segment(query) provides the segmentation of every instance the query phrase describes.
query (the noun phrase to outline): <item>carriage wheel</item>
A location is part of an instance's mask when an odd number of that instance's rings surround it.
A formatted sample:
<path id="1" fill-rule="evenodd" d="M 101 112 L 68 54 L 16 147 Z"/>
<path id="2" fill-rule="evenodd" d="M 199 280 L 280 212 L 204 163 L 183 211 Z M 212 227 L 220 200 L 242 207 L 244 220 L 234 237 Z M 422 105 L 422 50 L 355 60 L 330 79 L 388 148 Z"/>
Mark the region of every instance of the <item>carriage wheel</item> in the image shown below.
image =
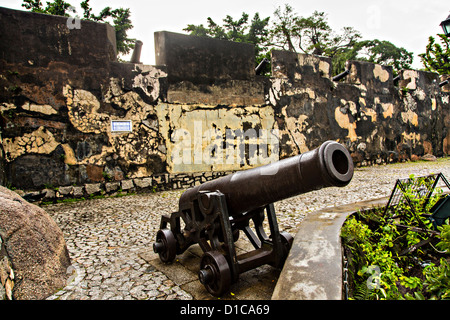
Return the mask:
<path id="1" fill-rule="evenodd" d="M 292 245 L 294 238 L 287 232 L 281 231 L 283 232 L 280 232 L 281 239 L 282 243 L 285 247 L 287 250 L 288 253 Z"/>
<path id="2" fill-rule="evenodd" d="M 204 285 L 208 292 L 217 297 L 221 296 L 230 289 L 231 281 L 231 272 L 228 263 L 226 259 L 222 254 L 217 251 L 210 251 L 205 253 L 202 257 L 200 266 L 199 277 L 200 282 Z"/>
<path id="3" fill-rule="evenodd" d="M 165 263 L 173 262 L 176 256 L 176 240 L 174 235 L 172 231 L 168 229 L 162 229 L 158 231 L 156 237 L 156 241 L 153 246 L 154 252 L 159 254 L 160 260 Z"/>

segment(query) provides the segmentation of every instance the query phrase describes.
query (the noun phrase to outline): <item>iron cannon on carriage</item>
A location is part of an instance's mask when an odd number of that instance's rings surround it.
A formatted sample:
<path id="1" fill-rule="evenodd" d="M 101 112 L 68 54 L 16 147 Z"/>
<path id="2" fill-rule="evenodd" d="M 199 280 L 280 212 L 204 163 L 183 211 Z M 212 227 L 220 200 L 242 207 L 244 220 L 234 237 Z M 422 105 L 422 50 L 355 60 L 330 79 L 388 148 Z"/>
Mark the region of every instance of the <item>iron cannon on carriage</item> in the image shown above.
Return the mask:
<path id="1" fill-rule="evenodd" d="M 153 248 L 163 262 L 170 263 L 180 254 L 184 253 L 192 244 L 198 244 L 204 253 L 200 261 L 199 280 L 213 296 L 221 296 L 229 290 L 231 284 L 237 282 L 240 274 L 265 264 L 279 268 L 283 266 L 294 238 L 288 232 L 280 232 L 274 208 L 274 203 L 291 197 L 327 187 L 342 187 L 347 185 L 353 177 L 353 163 L 349 153 L 341 144 L 331 141 L 327 141 L 314 150 L 267 165 L 231 174 L 202 184 L 186 190 L 180 197 L 178 210 L 169 216 L 163 215 Z M 237 255 L 235 245 L 241 230 L 245 234 L 255 249 L 243 254 Z M 271 235 L 266 234 L 263 224 L 267 217 Z"/>

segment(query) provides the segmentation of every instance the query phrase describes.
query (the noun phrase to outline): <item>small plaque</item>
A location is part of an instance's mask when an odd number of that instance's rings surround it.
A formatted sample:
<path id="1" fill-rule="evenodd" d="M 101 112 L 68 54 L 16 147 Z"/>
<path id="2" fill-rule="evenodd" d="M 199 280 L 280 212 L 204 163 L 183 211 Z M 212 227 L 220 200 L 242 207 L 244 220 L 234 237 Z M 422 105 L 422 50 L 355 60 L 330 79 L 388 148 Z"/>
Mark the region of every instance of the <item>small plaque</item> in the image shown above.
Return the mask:
<path id="1" fill-rule="evenodd" d="M 112 120 L 111 123 L 111 132 L 132 132 L 132 121 L 130 120 Z"/>

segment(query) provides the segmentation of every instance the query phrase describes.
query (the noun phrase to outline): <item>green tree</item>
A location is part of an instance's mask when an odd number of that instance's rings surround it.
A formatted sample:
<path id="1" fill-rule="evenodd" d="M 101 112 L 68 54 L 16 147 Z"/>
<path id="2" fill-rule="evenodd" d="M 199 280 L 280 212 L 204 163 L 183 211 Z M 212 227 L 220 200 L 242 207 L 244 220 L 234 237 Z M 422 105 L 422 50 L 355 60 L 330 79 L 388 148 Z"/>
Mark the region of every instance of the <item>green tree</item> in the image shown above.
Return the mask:
<path id="1" fill-rule="evenodd" d="M 315 11 L 310 17 L 302 17 L 298 15 L 290 5 L 286 4 L 284 8 L 278 7 L 274 13 L 275 17 L 273 26 L 270 32 L 271 38 L 271 45 L 275 48 L 295 52 L 302 52 L 308 54 L 325 55 L 332 58 L 333 66 L 333 73 L 337 74 L 344 71 L 346 61 L 355 58 L 357 54 L 356 48 L 361 35 L 358 31 L 351 27 L 344 27 L 340 33 L 334 32 L 328 22 L 327 15 L 323 12 Z"/>
<path id="2" fill-rule="evenodd" d="M 192 35 L 216 38 L 226 40 L 251 43 L 255 45 L 256 62 L 258 63 L 264 58 L 270 58 L 270 50 L 275 49 L 319 55 L 324 55 L 332 58 L 333 66 L 333 73 L 337 74 L 345 70 L 345 61 L 350 60 L 361 60 L 379 64 L 392 66 L 395 73 L 402 69 L 409 69 L 413 59 L 413 54 L 387 41 L 377 40 L 361 40 L 362 36 L 360 32 L 351 27 L 345 27 L 339 32 L 335 32 L 329 24 L 326 13 L 315 11 L 310 17 L 303 17 L 298 15 L 292 6 L 286 3 L 283 7 L 279 7 L 275 10 L 273 19 L 268 17 L 262 20 L 257 12 L 251 22 L 248 21 L 249 15 L 243 12 L 241 19 L 235 20 L 229 15 L 223 20 L 224 24 L 220 25 L 214 22 L 211 18 L 207 18 L 208 26 L 190 24 L 184 30 Z"/>
<path id="3" fill-rule="evenodd" d="M 290 5 L 286 4 L 283 11 L 280 6 L 275 10 L 274 14 L 275 18 L 272 29 L 270 31 L 270 43 L 273 47 L 278 48 L 282 50 L 296 52 L 295 45 L 295 39 L 299 37 L 299 29 L 297 23 L 299 18 Z"/>
<path id="4" fill-rule="evenodd" d="M 394 74 L 398 74 L 399 71 L 403 69 L 410 69 L 413 61 L 413 53 L 406 50 L 406 49 L 396 46 L 390 42 L 376 39 L 374 40 L 357 41 L 353 46 L 341 48 L 333 55 L 333 72 L 337 74 L 345 70 L 345 62 L 348 60 L 353 60 L 366 61 L 387 66 L 392 66 Z"/>
<path id="5" fill-rule="evenodd" d="M 270 32 L 271 36 L 271 43 L 274 47 L 289 51 L 320 55 L 324 55 L 332 58 L 333 66 L 333 73 L 337 74 L 345 70 L 345 62 L 348 60 L 360 60 L 385 65 L 389 65 L 393 67 L 395 73 L 402 69 L 406 69 L 410 68 L 413 58 L 413 54 L 402 48 L 397 47 L 393 44 L 387 41 L 377 40 L 361 40 L 362 36 L 360 32 L 351 27 L 344 27 L 339 33 L 334 31 L 328 23 L 327 15 L 323 12 L 315 11 L 310 17 L 302 17 L 297 15 L 292 7 L 286 4 L 284 8 L 278 7 L 274 13 L 275 17 L 274 21 L 274 25 Z"/>
<path id="6" fill-rule="evenodd" d="M 270 31 L 271 39 L 271 43 L 274 47 L 289 51 L 320 55 L 326 55 L 332 57 L 341 52 L 343 48 L 352 48 L 361 37 L 358 31 L 350 27 L 344 27 L 341 33 L 337 33 L 333 31 L 329 24 L 325 13 L 316 11 L 309 17 L 301 17 L 296 14 L 291 6 L 286 4 L 284 8 L 278 7 L 274 13 L 275 17 L 274 21 L 274 25 Z"/>
<path id="7" fill-rule="evenodd" d="M 80 5 L 84 12 L 82 17 L 86 20 L 109 23 L 107 19 L 112 20 L 112 24 L 116 32 L 116 36 L 117 50 L 118 54 L 128 54 L 134 47 L 135 39 L 128 38 L 127 34 L 128 30 L 132 29 L 133 27 L 130 17 L 131 14 L 130 9 L 125 9 L 121 8 L 117 9 L 113 9 L 109 7 L 104 8 L 98 15 L 94 15 L 89 4 L 89 0 L 84 0 Z M 34 12 L 70 17 L 69 12 L 76 13 L 71 4 L 62 0 L 55 0 L 52 2 L 46 2 L 46 6 L 45 8 L 40 0 L 23 0 L 23 7 Z"/>
<path id="8" fill-rule="evenodd" d="M 409 52 L 405 49 L 397 46 L 388 41 L 383 41 L 377 39 L 373 40 L 364 41 L 360 42 L 361 49 L 359 52 L 361 55 L 361 51 L 365 49 L 365 56 L 357 56 L 361 60 L 366 60 L 370 62 L 383 65 L 392 66 L 394 71 L 394 73 L 398 73 L 401 69 L 410 69 L 413 61 L 413 53 Z"/>
<path id="9" fill-rule="evenodd" d="M 438 34 L 441 44 L 437 43 L 434 37 L 430 36 L 429 41 L 426 47 L 426 52 L 419 55 L 427 71 L 437 72 L 442 75 L 446 75 L 450 74 L 450 56 L 449 37 L 443 34 Z"/>
<path id="10" fill-rule="evenodd" d="M 70 16 L 67 12 L 71 6 L 70 4 L 62 0 L 55 0 L 52 2 L 47 2 L 47 6 L 44 8 L 41 1 L 39 0 L 23 0 L 23 2 L 22 6 L 29 10 L 33 12 L 44 13 L 54 15 L 66 16 Z"/>

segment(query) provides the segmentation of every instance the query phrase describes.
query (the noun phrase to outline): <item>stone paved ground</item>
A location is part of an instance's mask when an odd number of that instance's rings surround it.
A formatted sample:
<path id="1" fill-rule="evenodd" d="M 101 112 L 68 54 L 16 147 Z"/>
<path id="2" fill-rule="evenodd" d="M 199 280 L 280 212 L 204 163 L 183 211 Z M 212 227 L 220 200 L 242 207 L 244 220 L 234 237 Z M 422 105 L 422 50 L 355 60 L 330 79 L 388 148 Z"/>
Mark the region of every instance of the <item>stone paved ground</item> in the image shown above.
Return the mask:
<path id="1" fill-rule="evenodd" d="M 184 272 L 188 273 L 188 268 L 184 269 L 174 264 L 170 272 L 162 272 L 152 252 L 152 247 L 162 214 L 169 214 L 177 209 L 178 199 L 183 190 L 134 195 L 118 198 L 110 198 L 91 200 L 81 202 L 50 205 L 43 207 L 55 220 L 63 231 L 73 264 L 69 271 L 72 275 L 68 282 L 68 286 L 47 299 L 103 299 L 136 300 L 151 299 L 209 299 L 207 293 L 198 296 L 188 285 L 180 286 L 178 279 Z M 294 236 L 305 215 L 318 209 L 388 196 L 395 184 L 396 178 L 404 178 L 413 173 L 417 176 L 441 172 L 450 180 L 450 157 L 436 162 L 423 162 L 361 168 L 357 169 L 351 183 L 346 188 L 330 188 L 313 192 L 276 203 L 275 207 L 281 231 L 286 230 Z M 259 294 L 258 298 L 269 299 L 278 273 L 272 270 L 266 271 L 263 267 L 253 272 L 253 278 L 266 277 L 267 294 Z M 240 299 L 255 298 L 247 291 L 234 288 L 236 292 L 231 298 Z M 250 278 L 248 286 L 259 293 L 266 292 L 259 287 L 253 285 Z M 187 255 L 195 254 L 195 247 L 192 252 L 187 252 L 180 260 L 189 260 Z"/>

